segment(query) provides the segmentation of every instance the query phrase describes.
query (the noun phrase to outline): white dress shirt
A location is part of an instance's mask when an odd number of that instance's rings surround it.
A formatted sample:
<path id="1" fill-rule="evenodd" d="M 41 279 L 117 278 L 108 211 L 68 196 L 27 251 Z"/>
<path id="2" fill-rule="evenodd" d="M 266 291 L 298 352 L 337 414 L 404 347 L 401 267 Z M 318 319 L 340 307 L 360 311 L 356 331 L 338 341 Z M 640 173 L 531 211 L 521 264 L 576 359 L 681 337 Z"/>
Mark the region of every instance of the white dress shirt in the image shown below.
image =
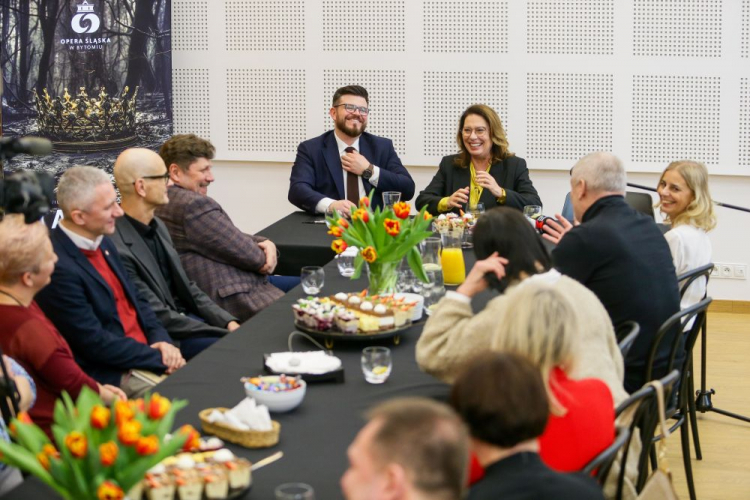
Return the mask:
<path id="1" fill-rule="evenodd" d="M 79 249 L 89 250 L 96 251 L 99 247 L 103 238 L 102 234 L 95 239 L 96 240 L 91 240 L 76 233 L 72 231 L 65 227 L 63 223 L 59 224 L 61 229 L 72 241 Z"/>

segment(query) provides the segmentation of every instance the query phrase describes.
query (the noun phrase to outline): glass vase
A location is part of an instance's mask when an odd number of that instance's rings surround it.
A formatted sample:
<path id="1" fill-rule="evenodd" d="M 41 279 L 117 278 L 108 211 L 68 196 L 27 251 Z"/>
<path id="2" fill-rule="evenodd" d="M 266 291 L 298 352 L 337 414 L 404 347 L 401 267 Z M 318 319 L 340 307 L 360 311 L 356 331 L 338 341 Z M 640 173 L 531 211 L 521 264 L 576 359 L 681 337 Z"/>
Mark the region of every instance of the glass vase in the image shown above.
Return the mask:
<path id="1" fill-rule="evenodd" d="M 371 263 L 367 263 L 367 273 L 369 281 L 368 292 L 369 295 L 374 295 L 391 294 L 396 292 L 396 285 L 398 278 L 398 269 L 400 261 L 380 263 L 376 262 Z"/>

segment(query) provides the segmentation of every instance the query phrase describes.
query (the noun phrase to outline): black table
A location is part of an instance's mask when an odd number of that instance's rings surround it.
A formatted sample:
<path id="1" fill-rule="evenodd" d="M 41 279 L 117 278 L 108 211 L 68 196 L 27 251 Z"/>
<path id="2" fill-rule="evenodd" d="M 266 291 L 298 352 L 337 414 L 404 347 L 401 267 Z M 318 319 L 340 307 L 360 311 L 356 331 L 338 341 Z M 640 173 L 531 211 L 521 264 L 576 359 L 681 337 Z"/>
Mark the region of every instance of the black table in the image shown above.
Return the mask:
<path id="1" fill-rule="evenodd" d="M 332 236 L 326 234 L 328 230 L 325 223 L 317 223 L 313 221 L 325 221 L 324 215 L 312 215 L 298 210 L 260 231 L 256 234 L 270 239 L 276 246 L 280 254 L 275 273 L 288 276 L 299 276 L 301 267 L 306 266 L 323 266 L 332 260 L 335 254 L 331 248 Z"/>

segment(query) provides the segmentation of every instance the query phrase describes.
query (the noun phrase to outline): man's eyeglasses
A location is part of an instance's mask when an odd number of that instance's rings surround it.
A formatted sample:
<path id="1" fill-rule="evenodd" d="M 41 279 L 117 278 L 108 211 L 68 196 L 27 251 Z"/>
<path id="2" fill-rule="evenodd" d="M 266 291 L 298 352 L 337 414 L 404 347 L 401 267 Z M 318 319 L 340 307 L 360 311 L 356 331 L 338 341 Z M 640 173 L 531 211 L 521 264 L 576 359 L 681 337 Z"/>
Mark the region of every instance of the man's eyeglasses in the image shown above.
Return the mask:
<path id="1" fill-rule="evenodd" d="M 351 104 L 341 104 L 337 105 L 332 106 L 334 107 L 344 106 L 344 107 L 347 112 L 352 112 L 359 111 L 360 114 L 364 116 L 369 114 L 369 108 L 362 106 L 358 106 Z"/>
<path id="2" fill-rule="evenodd" d="M 163 180 L 166 185 L 169 181 L 170 177 L 170 175 L 168 171 L 163 174 L 159 175 L 144 176 L 139 179 L 150 180 L 155 180 L 159 179 Z M 138 181 L 136 181 L 132 183 L 134 184 Z"/>

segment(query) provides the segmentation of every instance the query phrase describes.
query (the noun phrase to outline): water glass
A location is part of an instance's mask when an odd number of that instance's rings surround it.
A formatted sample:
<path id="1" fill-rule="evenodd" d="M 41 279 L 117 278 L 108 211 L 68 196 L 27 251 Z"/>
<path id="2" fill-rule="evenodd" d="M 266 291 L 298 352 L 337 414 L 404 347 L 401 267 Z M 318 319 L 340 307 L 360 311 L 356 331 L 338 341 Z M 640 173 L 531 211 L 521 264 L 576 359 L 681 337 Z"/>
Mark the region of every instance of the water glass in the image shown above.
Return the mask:
<path id="1" fill-rule="evenodd" d="M 485 207 L 483 203 L 479 202 L 474 205 L 469 207 L 469 212 L 473 215 L 475 219 L 485 212 Z"/>
<path id="2" fill-rule="evenodd" d="M 349 278 L 354 274 L 355 269 L 354 265 L 355 255 L 345 255 L 345 253 L 341 253 L 335 257 L 338 269 L 341 276 Z"/>
<path id="3" fill-rule="evenodd" d="M 387 380 L 392 370 L 392 362 L 390 349 L 386 347 L 374 346 L 363 348 L 361 359 L 361 364 L 365 379 L 368 383 L 375 384 L 382 384 Z"/>
<path id="4" fill-rule="evenodd" d="M 399 292 L 407 293 L 412 291 L 414 282 L 416 278 L 410 267 L 406 258 L 404 258 L 401 263 L 397 271 L 398 275 L 396 285 L 396 290 Z"/>
<path id="5" fill-rule="evenodd" d="M 301 269 L 301 284 L 305 293 L 311 295 L 316 295 L 320 292 L 324 285 L 325 276 L 323 268 L 318 266 L 306 266 Z"/>
<path id="6" fill-rule="evenodd" d="M 382 193 L 383 205 L 383 210 L 391 209 L 395 203 L 400 202 L 401 193 L 396 191 L 387 191 Z"/>
<path id="7" fill-rule="evenodd" d="M 279 486 L 275 489 L 275 500 L 315 500 L 314 491 L 312 487 L 304 483 L 286 483 Z"/>
<path id="8" fill-rule="evenodd" d="M 532 225 L 535 225 L 535 221 L 542 213 L 542 207 L 537 205 L 528 205 L 524 207 L 523 211 L 524 217 L 525 215 Z"/>
<path id="9" fill-rule="evenodd" d="M 445 294 L 445 289 L 444 284 L 442 267 L 434 264 L 425 264 L 424 269 L 428 279 L 428 283 L 422 283 L 421 294 L 424 298 L 424 305 L 425 311 L 429 316 L 432 306 L 436 305 Z"/>

